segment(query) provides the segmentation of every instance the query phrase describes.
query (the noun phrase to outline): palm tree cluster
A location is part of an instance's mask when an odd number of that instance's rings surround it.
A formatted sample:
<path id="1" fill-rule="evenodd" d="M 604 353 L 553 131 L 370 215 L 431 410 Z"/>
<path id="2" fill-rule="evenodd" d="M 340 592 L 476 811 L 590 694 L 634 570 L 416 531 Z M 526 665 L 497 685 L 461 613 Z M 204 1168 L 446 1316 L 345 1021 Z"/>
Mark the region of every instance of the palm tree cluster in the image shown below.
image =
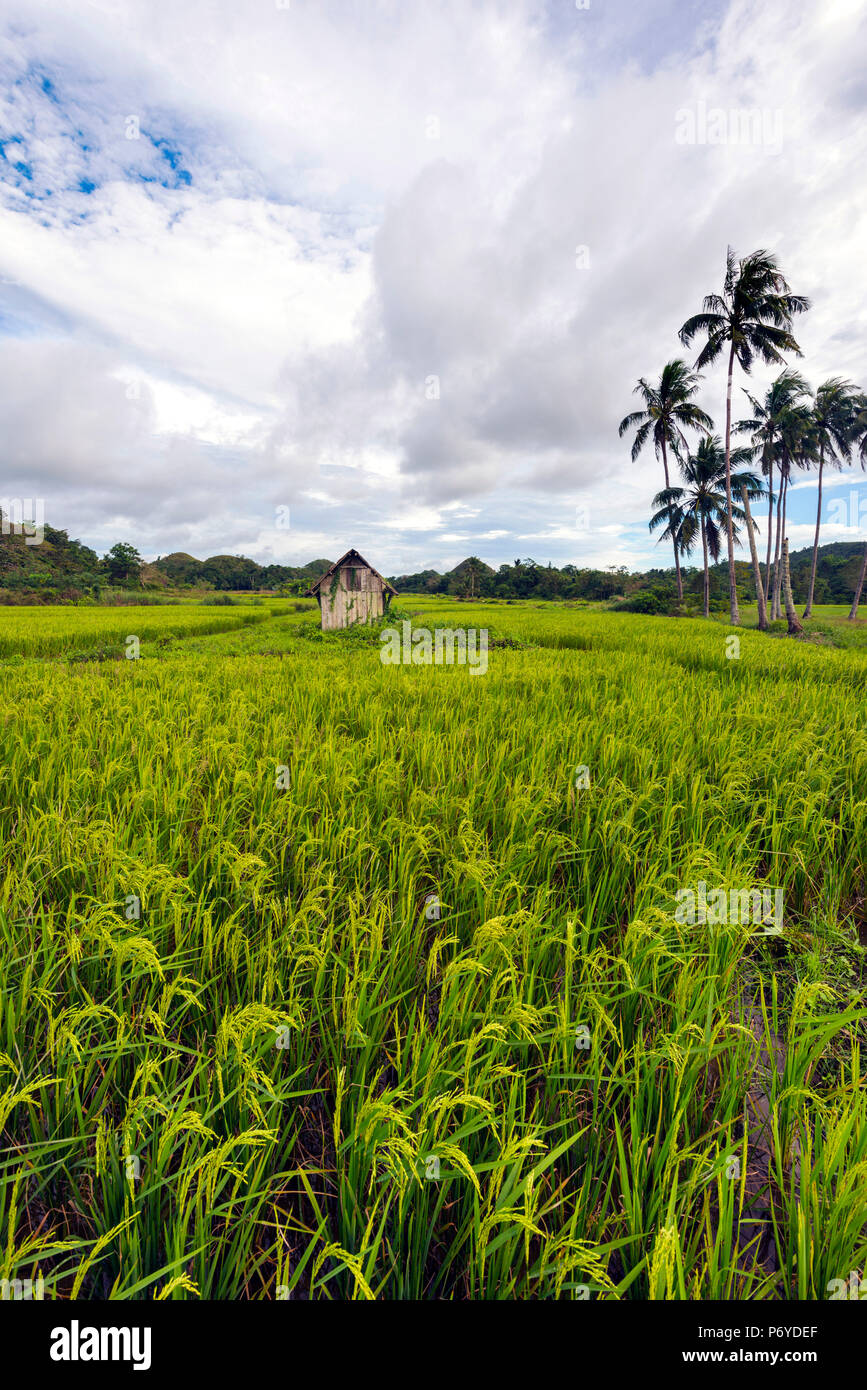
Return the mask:
<path id="1" fill-rule="evenodd" d="M 857 454 L 862 467 L 867 467 L 867 396 L 852 383 L 836 376 L 822 383 L 813 395 L 803 375 L 785 365 L 785 354 L 803 355 L 792 333 L 793 318 L 810 307 L 808 298 L 792 293 L 773 254 L 761 249 L 739 260 L 729 247 L 722 293 L 706 296 L 701 312 L 688 319 L 678 334 L 685 347 L 698 338 L 703 342 L 692 369 L 680 358 L 666 363 L 657 386 L 640 377 L 636 388 L 644 408 L 626 416 L 619 425 L 619 436 L 634 429 L 633 462 L 649 440 L 663 465 L 666 487 L 654 497 L 650 529 L 672 544 L 679 602 L 683 597 L 680 559 L 701 543 L 704 566 L 704 615 L 709 616 L 709 560 L 719 561 L 724 536 L 728 561 L 731 624 L 739 624 L 734 547 L 745 527 L 756 583 L 760 629 L 781 615 L 785 604 L 790 633 L 802 630 L 790 594 L 785 506 L 793 468 L 818 469 L 818 502 L 810 579 L 804 618 L 812 615 L 819 545 L 824 470 L 829 462 L 840 468 Z M 713 421 L 695 402 L 702 371 L 722 357 L 728 366 L 724 441 L 715 434 Z M 759 400 L 744 389 L 750 411 L 745 418 L 732 422 L 732 383 L 736 363 L 748 376 L 756 359 L 784 368 Z M 763 577 L 749 502 L 768 496 L 768 531 Z M 850 616 L 855 619 L 867 571 L 867 545 Z M 676 460 L 685 486 L 671 486 L 669 458 Z M 686 430 L 700 434 L 695 453 L 690 453 Z M 745 441 L 733 449 L 733 434 Z"/>
<path id="2" fill-rule="evenodd" d="M 672 538 L 681 554 L 690 554 L 700 538 L 702 547 L 704 571 L 704 616 L 709 616 L 709 559 L 716 563 L 720 557 L 722 537 L 730 527 L 735 539 L 739 539 L 738 524 L 746 521 L 746 511 L 729 501 L 726 489 L 726 460 L 720 437 L 707 434 L 699 442 L 696 451 L 679 460 L 686 487 L 668 487 L 656 495 L 652 504 L 658 509 L 651 518 L 650 530 L 666 525 L 661 538 Z M 759 477 L 747 470 L 729 473 L 728 481 L 731 492 L 737 494 L 745 487 L 748 499 L 764 496 L 764 488 Z M 752 451 L 746 447 L 731 452 L 730 465 L 740 470 L 751 458 Z"/>

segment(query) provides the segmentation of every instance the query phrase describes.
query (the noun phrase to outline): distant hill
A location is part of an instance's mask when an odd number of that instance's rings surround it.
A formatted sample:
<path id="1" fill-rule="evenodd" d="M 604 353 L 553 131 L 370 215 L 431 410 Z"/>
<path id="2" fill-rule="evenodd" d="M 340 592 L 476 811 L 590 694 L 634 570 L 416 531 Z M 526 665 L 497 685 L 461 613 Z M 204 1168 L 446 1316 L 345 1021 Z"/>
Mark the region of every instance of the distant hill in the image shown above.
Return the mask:
<path id="1" fill-rule="evenodd" d="M 210 584 L 216 589 L 253 590 L 279 587 L 285 584 L 310 583 L 328 570 L 332 562 L 326 559 L 318 559 L 298 567 L 271 564 L 263 566 L 246 557 L 222 554 L 199 560 L 185 552 L 174 552 L 153 562 L 152 568 L 163 575 L 175 586 Z"/>
<path id="2" fill-rule="evenodd" d="M 71 600 L 98 595 L 107 587 L 152 590 L 198 588 L 262 590 L 310 584 L 330 567 L 331 561 L 318 558 L 302 566 L 262 565 L 242 556 L 219 555 L 200 560 L 183 552 L 175 552 L 151 562 L 141 562 L 133 547 L 121 547 L 132 559 L 128 568 L 110 552 L 102 558 L 92 549 L 69 536 L 68 532 L 45 524 L 39 544 L 33 528 L 10 527 L 10 534 L 4 535 L 0 524 L 0 597 L 7 602 Z"/>
<path id="3" fill-rule="evenodd" d="M 68 532 L 45 525 L 41 544 L 29 544 L 26 534 L 3 535 L 0 527 L 0 591 L 7 590 L 14 594 L 41 595 L 48 599 L 89 592 L 106 582 L 101 560 L 95 551 L 68 536 Z M 28 539 L 35 540 L 35 534 Z"/>
<path id="4" fill-rule="evenodd" d="M 73 600 L 98 595 L 106 588 L 123 588 L 136 591 L 235 590 L 257 591 L 288 588 L 298 593 L 329 569 L 332 562 L 322 557 L 300 566 L 262 565 L 241 555 L 219 554 L 201 560 L 185 552 L 176 552 L 142 563 L 132 546 L 118 545 L 103 557 L 63 531 L 46 524 L 41 544 L 29 544 L 26 534 L 0 535 L 0 602 Z M 389 579 L 399 593 L 474 598 L 622 600 L 639 602 L 648 611 L 664 611 L 671 599 L 673 570 L 662 568 L 630 573 L 625 568 L 600 570 L 568 564 L 559 569 L 528 558 L 494 568 L 471 555 L 444 575 L 431 568 L 412 574 L 392 575 Z M 815 599 L 817 603 L 851 603 L 863 552 L 863 542 L 837 542 L 820 546 Z M 808 547 L 790 554 L 792 582 L 796 603 L 805 602 L 812 552 Z M 723 604 L 727 590 L 727 568 L 723 562 L 710 570 L 712 603 Z M 739 560 L 736 566 L 739 592 L 746 601 L 755 597 L 751 565 Z M 693 566 L 684 570 L 685 591 L 694 602 L 701 593 L 701 570 Z M 634 596 L 649 590 L 640 601 Z"/>

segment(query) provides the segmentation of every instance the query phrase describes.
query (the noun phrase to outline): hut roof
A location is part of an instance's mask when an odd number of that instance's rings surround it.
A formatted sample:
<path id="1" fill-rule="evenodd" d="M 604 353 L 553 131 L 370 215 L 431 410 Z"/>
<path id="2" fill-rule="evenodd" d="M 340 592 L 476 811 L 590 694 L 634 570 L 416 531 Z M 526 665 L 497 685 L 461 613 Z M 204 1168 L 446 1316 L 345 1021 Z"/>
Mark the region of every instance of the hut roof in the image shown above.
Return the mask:
<path id="1" fill-rule="evenodd" d="M 356 550 L 352 547 L 307 589 L 307 596 L 315 596 L 321 586 L 333 576 L 335 572 L 345 565 L 366 568 L 375 574 L 380 580 L 384 589 L 397 597 L 398 591 Z"/>

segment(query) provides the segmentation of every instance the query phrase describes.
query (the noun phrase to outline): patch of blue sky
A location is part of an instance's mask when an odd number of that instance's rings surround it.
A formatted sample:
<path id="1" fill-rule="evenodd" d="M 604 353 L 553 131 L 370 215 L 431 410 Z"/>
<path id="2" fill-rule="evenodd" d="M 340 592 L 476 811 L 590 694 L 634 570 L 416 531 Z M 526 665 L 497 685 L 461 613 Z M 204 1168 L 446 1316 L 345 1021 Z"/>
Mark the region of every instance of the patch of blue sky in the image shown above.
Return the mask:
<path id="1" fill-rule="evenodd" d="M 53 191 L 91 196 L 108 180 L 145 178 L 168 190 L 191 186 L 193 177 L 185 151 L 188 140 L 175 134 L 175 123 L 160 119 L 155 133 L 147 118 L 141 117 L 141 139 L 120 139 L 115 131 L 116 113 L 93 104 L 93 93 L 81 91 L 81 74 L 66 71 L 53 73 L 38 64 L 31 64 L 8 85 L 17 90 L 14 100 L 19 131 L 0 140 L 1 167 L 7 178 L 20 184 L 29 195 L 39 198 L 49 197 L 43 167 L 42 142 L 47 131 L 55 143 L 59 140 L 68 144 L 69 153 L 62 163 L 64 177 L 58 186 L 56 166 L 52 168 Z M 171 129 L 173 138 L 166 138 L 162 131 Z"/>
<path id="2" fill-rule="evenodd" d="M 16 183 L 20 186 L 21 180 L 33 181 L 33 167 L 24 156 L 25 148 L 22 139 L 16 136 L 0 142 L 0 155 L 6 168 L 1 171 L 4 178 Z M 13 175 L 19 176 L 16 180 Z"/>
<path id="3" fill-rule="evenodd" d="M 18 312 L 0 299 L 0 339 L 15 339 L 19 340 L 32 339 L 44 342 L 46 338 L 54 335 L 46 333 L 46 324 L 25 312 Z M 7 283 L 0 279 L 0 292 L 7 290 Z"/>
<path id="4" fill-rule="evenodd" d="M 77 315 L 53 303 L 32 286 L 29 277 L 27 282 L 7 272 L 7 268 L 0 265 L 0 312 L 5 318 L 4 335 L 22 338 L 34 338 L 44 341 L 63 341 L 75 336 L 81 326 Z"/>
<path id="5" fill-rule="evenodd" d="M 190 185 L 192 181 L 192 176 L 189 170 L 184 167 L 183 158 L 180 150 L 166 139 L 150 137 L 153 146 L 160 154 L 162 158 L 169 166 L 176 176 L 176 182 L 173 186 L 169 181 L 163 180 L 163 186 L 167 187 L 176 186 L 180 184 Z"/>
<path id="6" fill-rule="evenodd" d="M 712 46 L 720 17 L 719 0 L 646 0 L 640 4 L 615 4 L 608 0 L 544 0 L 542 24 L 549 40 L 560 54 L 570 53 L 583 87 L 599 86 L 614 72 L 629 67 L 648 74 L 679 56 L 686 57 Z"/>

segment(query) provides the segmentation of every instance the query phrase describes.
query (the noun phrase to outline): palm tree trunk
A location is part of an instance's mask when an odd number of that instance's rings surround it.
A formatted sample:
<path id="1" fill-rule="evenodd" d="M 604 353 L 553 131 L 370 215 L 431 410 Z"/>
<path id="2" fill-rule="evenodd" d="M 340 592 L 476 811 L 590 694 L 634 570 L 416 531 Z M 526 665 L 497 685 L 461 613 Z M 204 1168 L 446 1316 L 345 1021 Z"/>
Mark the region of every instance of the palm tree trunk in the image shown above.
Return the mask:
<path id="1" fill-rule="evenodd" d="M 708 552 L 705 519 L 703 513 L 701 516 L 701 530 L 703 550 L 704 573 L 703 594 L 703 616 L 709 619 L 709 575 Z"/>
<path id="2" fill-rule="evenodd" d="M 770 595 L 771 571 L 771 558 L 773 534 L 773 518 L 774 502 L 773 479 L 773 456 L 771 455 L 769 462 L 769 496 L 768 529 L 764 597 L 767 606 Z"/>
<path id="3" fill-rule="evenodd" d="M 803 615 L 804 619 L 810 619 L 812 612 L 814 591 L 817 569 L 817 565 L 820 530 L 822 495 L 824 451 L 824 434 L 820 443 L 820 455 L 818 479 L 818 491 L 817 512 L 810 581 L 806 606 Z"/>
<path id="4" fill-rule="evenodd" d="M 727 506 L 727 533 L 730 600 L 730 620 L 732 625 L 739 626 L 739 616 L 736 585 L 732 509 L 731 482 L 731 406 L 732 383 L 735 344 L 733 339 L 729 357 L 727 387 L 726 414 L 725 459 L 726 494 Z"/>
<path id="5" fill-rule="evenodd" d="M 787 473 L 783 490 L 782 509 L 782 545 L 787 546 L 787 512 L 788 490 L 791 475 Z M 779 616 L 782 617 L 784 596 L 782 589 L 783 576 L 782 567 L 778 587 L 781 595 L 778 599 Z M 782 565 L 782 555 L 781 557 L 781 567 Z"/>
<path id="6" fill-rule="evenodd" d="M 746 518 L 747 529 L 757 595 L 758 611 L 758 627 L 760 631 L 766 631 L 768 626 L 767 614 L 762 583 L 762 579 L 749 502 L 746 486 L 742 484 L 740 491 Z"/>
<path id="7" fill-rule="evenodd" d="M 859 606 L 865 580 L 867 576 L 867 545 L 865 545 L 865 549 L 858 581 L 851 608 L 848 617 L 849 621 L 857 619 Z"/>
<path id="8" fill-rule="evenodd" d="M 681 572 L 679 559 L 677 534 L 673 534 L 673 543 L 678 600 L 679 604 L 683 602 L 683 589 Z M 662 443 L 662 452 L 664 471 L 667 491 L 670 487 L 669 472 L 668 473 L 666 442 L 663 436 Z"/>
<path id="9" fill-rule="evenodd" d="M 784 477 L 781 471 L 779 490 L 777 494 L 777 501 L 775 545 L 771 593 L 771 621 L 775 620 L 779 617 L 778 588 L 778 579 L 780 560 L 780 547 L 782 531 L 781 524 L 781 513 L 784 485 Z"/>
<path id="10" fill-rule="evenodd" d="M 797 635 L 803 633 L 803 628 L 797 614 L 793 601 L 790 578 L 788 546 L 788 539 L 784 538 L 782 544 L 783 587 L 789 635 Z"/>
<path id="11" fill-rule="evenodd" d="M 777 619 L 781 618 L 783 606 L 782 601 L 783 567 L 781 550 L 779 564 L 777 565 L 774 580 L 774 612 Z M 788 475 L 782 477 L 780 496 L 780 500 L 782 507 L 782 520 L 780 530 L 781 544 L 785 536 L 787 503 Z"/>

